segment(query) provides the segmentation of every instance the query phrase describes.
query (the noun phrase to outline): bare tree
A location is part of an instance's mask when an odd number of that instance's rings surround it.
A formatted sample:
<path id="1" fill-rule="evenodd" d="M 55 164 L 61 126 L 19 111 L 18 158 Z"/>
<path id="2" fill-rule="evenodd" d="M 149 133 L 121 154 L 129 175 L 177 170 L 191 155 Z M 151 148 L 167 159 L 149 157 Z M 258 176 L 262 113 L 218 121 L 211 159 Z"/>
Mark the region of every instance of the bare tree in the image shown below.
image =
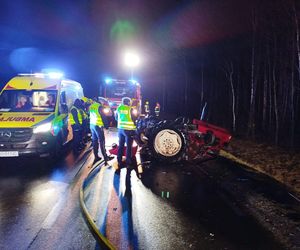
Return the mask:
<path id="1" fill-rule="evenodd" d="M 274 35 L 274 56 L 272 72 L 273 88 L 273 95 L 274 105 L 275 123 L 275 145 L 278 145 L 279 127 L 279 117 L 278 109 L 277 90 L 277 86 L 276 71 L 277 67 L 276 63 L 277 53 L 277 39 L 275 33 Z"/>
<path id="2" fill-rule="evenodd" d="M 291 68 L 291 78 L 290 85 L 291 83 L 290 100 L 290 109 L 291 113 L 290 122 L 290 144 L 289 142 L 291 149 L 294 145 L 295 129 L 295 112 L 294 105 L 295 85 L 294 67 L 295 63 L 295 53 L 292 54 L 291 63 L 292 67 Z M 292 45 L 293 51 L 294 53 L 295 49 L 295 42 L 293 42 L 293 47 Z"/>
<path id="3" fill-rule="evenodd" d="M 267 108 L 268 92 L 268 88 L 267 67 L 267 63 L 264 63 L 264 67 L 263 86 L 263 109 L 262 120 L 262 124 L 263 132 L 267 131 L 266 130 L 267 124 L 266 126 L 267 120 Z"/>
<path id="4" fill-rule="evenodd" d="M 201 98 L 201 103 L 200 101 L 201 105 L 201 109 L 203 108 L 204 102 L 204 66 L 203 61 L 202 59 L 201 66 L 201 96 L 200 94 Z"/>
<path id="5" fill-rule="evenodd" d="M 253 31 L 252 42 L 251 61 L 251 78 L 250 97 L 250 108 L 249 112 L 248 129 L 248 135 L 251 135 L 251 137 L 254 137 L 255 127 L 255 119 L 254 121 L 255 113 L 255 99 L 256 85 L 255 70 L 256 50 L 256 41 L 257 23 L 257 19 L 256 15 L 255 10 L 253 10 L 252 19 L 252 33 Z"/>
<path id="6" fill-rule="evenodd" d="M 223 70 L 228 81 L 230 85 L 231 91 L 232 109 L 232 129 L 234 133 L 236 130 L 236 113 L 235 108 L 236 110 L 236 106 L 235 101 L 236 103 L 236 97 L 233 77 L 234 71 L 233 62 L 231 61 L 227 63 L 225 63 Z"/>

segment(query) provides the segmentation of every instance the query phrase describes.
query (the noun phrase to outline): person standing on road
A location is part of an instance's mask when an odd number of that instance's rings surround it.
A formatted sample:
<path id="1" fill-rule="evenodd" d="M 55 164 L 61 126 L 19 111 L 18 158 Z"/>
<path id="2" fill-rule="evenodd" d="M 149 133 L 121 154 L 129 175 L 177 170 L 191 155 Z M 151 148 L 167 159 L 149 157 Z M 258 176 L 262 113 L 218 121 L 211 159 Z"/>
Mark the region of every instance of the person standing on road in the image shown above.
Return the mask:
<path id="1" fill-rule="evenodd" d="M 149 101 L 146 101 L 144 107 L 146 117 L 148 117 L 150 113 L 150 110 Z"/>
<path id="2" fill-rule="evenodd" d="M 103 118 L 102 120 L 103 110 L 103 106 L 99 103 L 95 101 L 90 105 L 89 109 L 90 121 L 90 128 L 92 136 L 92 142 L 94 155 L 95 159 L 94 158 L 94 163 L 102 159 L 99 157 L 98 153 L 99 149 L 99 145 L 100 145 L 100 149 L 106 165 L 108 161 L 113 159 L 113 157 L 107 155 L 105 147 L 104 125 Z"/>
<path id="3" fill-rule="evenodd" d="M 133 110 L 131 106 L 131 99 L 128 97 L 124 97 L 122 100 L 122 104 L 117 108 L 115 117 L 117 121 L 119 144 L 117 157 L 119 168 L 120 170 L 122 163 L 122 158 L 124 149 L 124 145 L 126 141 L 126 163 L 127 167 L 132 167 L 132 151 L 133 137 L 135 134 L 136 127 L 134 121 L 135 123 L 135 117 L 133 113 L 132 114 Z"/>
<path id="4" fill-rule="evenodd" d="M 88 114 L 87 114 L 85 101 L 83 99 L 79 100 L 81 101 L 81 106 L 80 110 L 82 117 L 82 128 L 81 141 L 83 145 L 87 142 L 88 125 Z"/>
<path id="5" fill-rule="evenodd" d="M 160 111 L 160 105 L 157 101 L 155 108 L 155 113 L 156 117 L 159 117 Z"/>
<path id="6" fill-rule="evenodd" d="M 78 99 L 77 98 L 74 102 L 74 103 L 70 110 L 69 118 L 69 122 L 72 128 L 73 136 L 73 150 L 75 154 L 79 153 L 82 149 L 82 147 L 80 143 L 81 142 L 82 126 L 82 116 L 80 110 L 81 105 L 81 101 Z"/>

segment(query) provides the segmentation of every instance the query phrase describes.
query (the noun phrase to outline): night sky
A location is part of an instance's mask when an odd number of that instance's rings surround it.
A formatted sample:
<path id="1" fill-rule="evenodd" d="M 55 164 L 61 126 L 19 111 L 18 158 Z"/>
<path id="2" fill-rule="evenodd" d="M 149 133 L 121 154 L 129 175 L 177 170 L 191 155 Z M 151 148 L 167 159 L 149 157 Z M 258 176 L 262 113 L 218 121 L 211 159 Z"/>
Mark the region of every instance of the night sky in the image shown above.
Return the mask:
<path id="1" fill-rule="evenodd" d="M 47 68 L 58 69 L 65 72 L 67 77 L 81 82 L 87 96 L 92 96 L 98 89 L 98 85 L 105 76 L 109 76 L 117 78 L 129 78 L 130 72 L 122 64 L 122 54 L 125 49 L 132 48 L 139 52 L 142 58 L 142 65 L 134 71 L 134 75 L 150 93 L 153 84 L 154 88 L 159 88 L 160 82 L 155 80 L 161 73 L 160 67 L 174 51 L 186 49 L 203 50 L 228 38 L 233 38 L 249 31 L 250 21 L 249 5 L 244 1 L 233 0 L 225 1 L 144 1 L 137 0 L 127 1 L 98 1 L 94 0 L 78 1 L 52 1 L 16 0 L 12 1 L 1 1 L 0 30 L 0 55 L 1 79 L 3 83 L 16 74 L 22 72 L 35 72 Z"/>

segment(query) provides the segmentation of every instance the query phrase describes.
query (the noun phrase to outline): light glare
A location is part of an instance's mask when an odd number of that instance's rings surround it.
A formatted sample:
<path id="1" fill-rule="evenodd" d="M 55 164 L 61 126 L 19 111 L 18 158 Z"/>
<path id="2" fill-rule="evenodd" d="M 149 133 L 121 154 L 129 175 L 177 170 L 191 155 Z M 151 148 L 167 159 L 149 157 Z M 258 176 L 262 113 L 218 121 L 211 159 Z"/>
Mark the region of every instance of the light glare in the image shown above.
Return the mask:
<path id="1" fill-rule="evenodd" d="M 46 123 L 38 126 L 33 129 L 33 133 L 42 133 L 50 131 L 51 127 L 51 122 L 47 123 Z"/>
<path id="2" fill-rule="evenodd" d="M 111 83 L 112 80 L 110 78 L 106 78 L 105 81 L 106 85 L 107 84 Z"/>
<path id="3" fill-rule="evenodd" d="M 132 52 L 126 52 L 124 58 L 125 65 L 129 67 L 137 67 L 140 63 L 140 58 L 136 53 Z"/>
<path id="4" fill-rule="evenodd" d="M 50 72 L 46 74 L 51 78 L 56 79 L 57 79 L 61 78 L 65 75 L 61 72 Z"/>

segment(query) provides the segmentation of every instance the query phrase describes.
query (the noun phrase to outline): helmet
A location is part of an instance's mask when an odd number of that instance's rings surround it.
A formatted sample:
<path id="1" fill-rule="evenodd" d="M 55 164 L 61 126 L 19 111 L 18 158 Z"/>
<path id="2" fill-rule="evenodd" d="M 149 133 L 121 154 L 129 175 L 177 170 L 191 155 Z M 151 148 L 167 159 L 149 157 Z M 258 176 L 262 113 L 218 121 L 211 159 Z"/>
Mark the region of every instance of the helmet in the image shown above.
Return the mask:
<path id="1" fill-rule="evenodd" d="M 146 101 L 145 104 L 149 104 L 149 101 Z"/>
<path id="2" fill-rule="evenodd" d="M 107 99 L 106 99 L 103 97 L 98 97 L 98 102 L 102 104 L 103 104 L 107 103 Z"/>
<path id="3" fill-rule="evenodd" d="M 129 105 L 131 105 L 131 98 L 127 97 L 123 97 L 122 100 L 122 104 Z"/>

